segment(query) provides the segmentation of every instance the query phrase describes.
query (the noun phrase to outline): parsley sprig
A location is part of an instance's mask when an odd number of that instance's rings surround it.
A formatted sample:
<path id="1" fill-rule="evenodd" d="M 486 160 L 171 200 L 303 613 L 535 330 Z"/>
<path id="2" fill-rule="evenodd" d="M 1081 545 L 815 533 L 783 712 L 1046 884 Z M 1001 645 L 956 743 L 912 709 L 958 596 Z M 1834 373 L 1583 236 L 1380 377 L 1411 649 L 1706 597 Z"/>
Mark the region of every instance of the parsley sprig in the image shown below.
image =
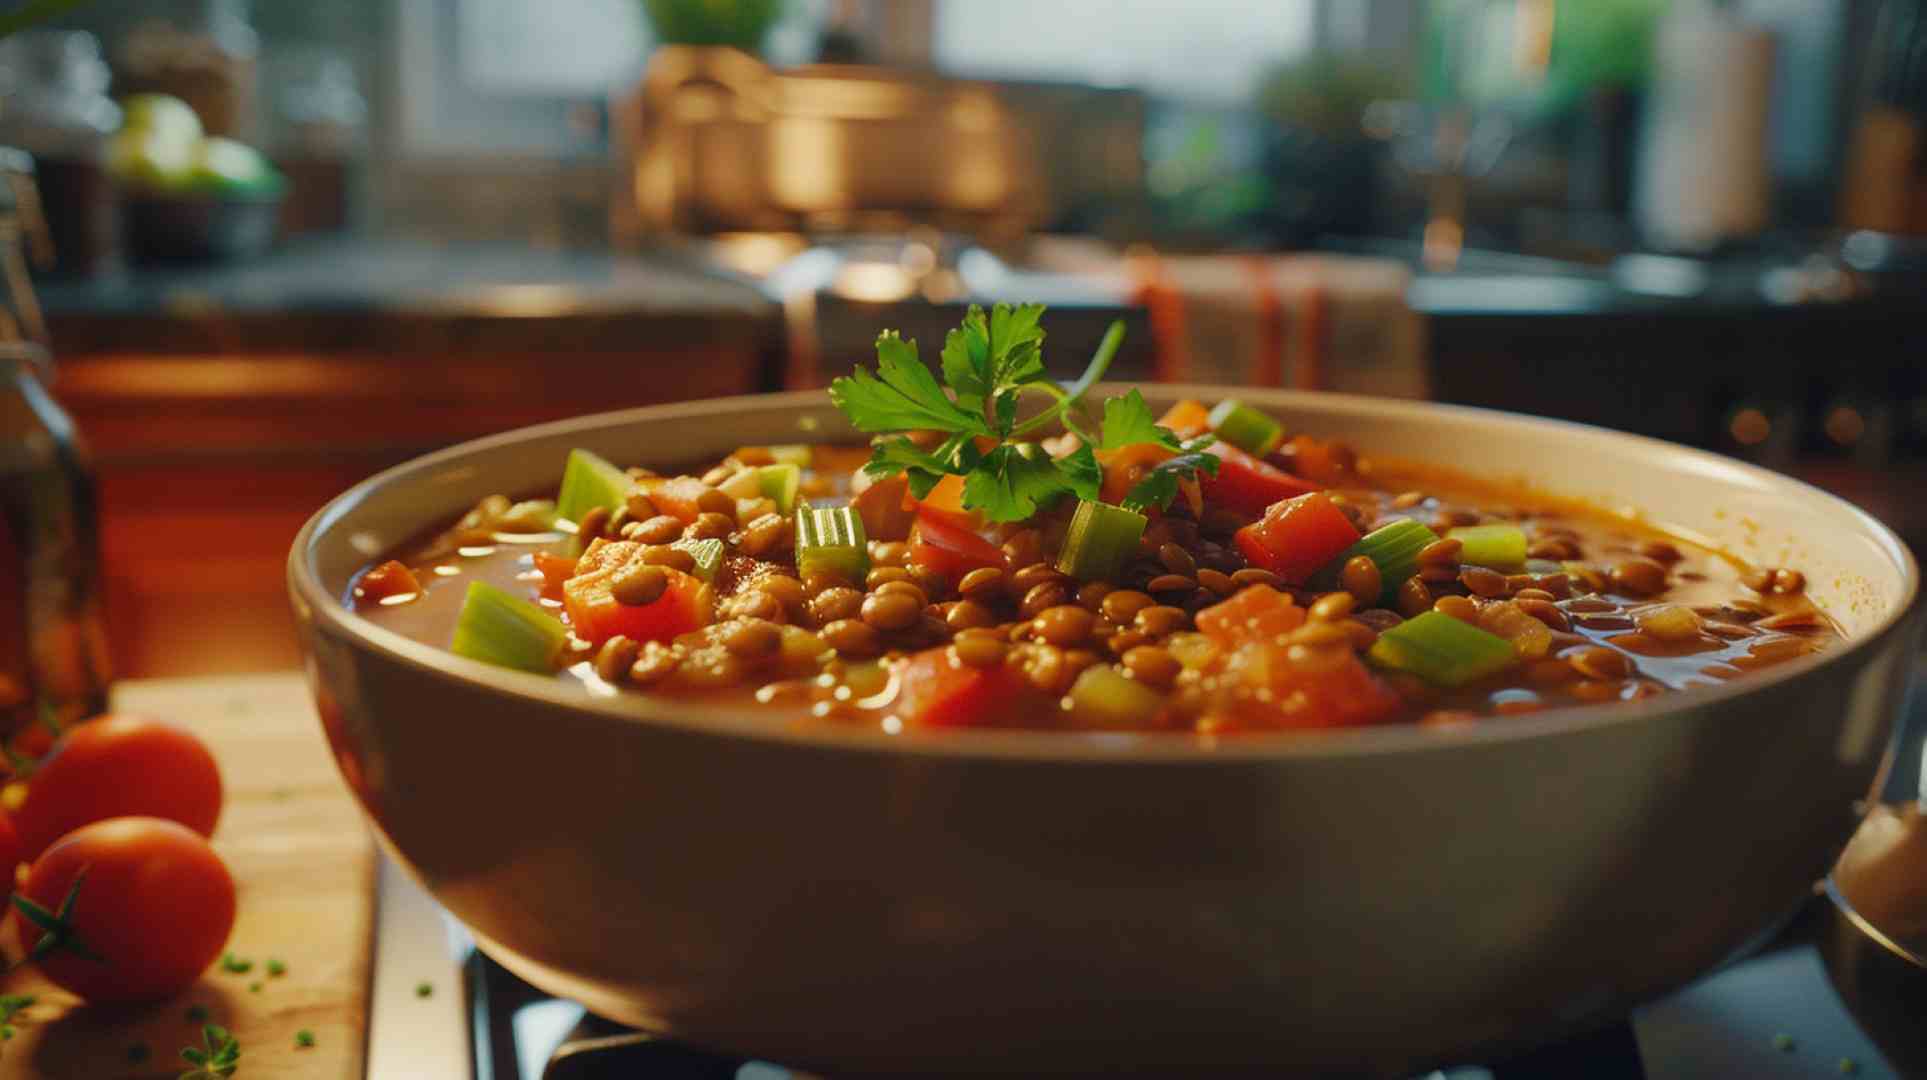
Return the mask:
<path id="1" fill-rule="evenodd" d="M 223 1080 L 234 1075 L 238 1067 L 240 1048 L 238 1041 L 229 1031 L 219 1025 L 209 1024 L 202 1029 L 204 1047 L 185 1047 L 180 1052 L 180 1057 L 194 1068 L 180 1075 L 180 1080 Z"/>
<path id="2" fill-rule="evenodd" d="M 919 357 L 916 344 L 887 329 L 877 338 L 877 373 L 858 366 L 852 375 L 832 381 L 830 397 L 860 431 L 888 437 L 877 440 L 864 472 L 877 479 L 905 473 L 912 494 L 922 499 L 947 475 L 964 478 L 963 504 L 998 522 L 1021 521 L 1064 494 L 1097 501 L 1104 476 L 1095 453 L 1146 442 L 1174 452 L 1174 456 L 1150 468 L 1131 489 L 1123 504 L 1135 510 L 1168 505 L 1183 477 L 1216 470 L 1217 459 L 1201 452 L 1211 441 L 1209 436 L 1186 443 L 1158 424 L 1138 391 L 1106 401 L 1099 431 L 1089 431 L 1077 410 L 1080 400 L 1107 370 L 1123 340 L 1123 325 L 1113 322 L 1082 376 L 1067 389 L 1048 378 L 1042 358 L 1044 305 L 997 305 L 988 313 L 972 305 L 961 326 L 948 333 L 941 355 L 942 385 Z M 1055 422 L 1079 438 L 1079 446 L 1058 458 L 1025 437 Z M 1016 415 L 1025 394 L 1050 397 L 1048 406 L 1020 423 Z M 911 431 L 935 431 L 944 438 L 927 450 L 902 434 Z"/>

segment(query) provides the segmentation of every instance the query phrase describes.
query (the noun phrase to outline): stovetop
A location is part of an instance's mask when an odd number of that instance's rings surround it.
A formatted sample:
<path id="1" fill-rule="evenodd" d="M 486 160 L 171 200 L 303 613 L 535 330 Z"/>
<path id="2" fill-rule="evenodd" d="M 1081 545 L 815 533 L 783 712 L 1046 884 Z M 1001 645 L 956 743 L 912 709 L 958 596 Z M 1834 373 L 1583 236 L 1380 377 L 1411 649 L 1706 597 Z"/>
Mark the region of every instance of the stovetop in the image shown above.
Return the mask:
<path id="1" fill-rule="evenodd" d="M 1829 902 L 1817 895 L 1779 934 L 1751 955 L 1635 1012 L 1623 1022 L 1506 1061 L 1468 1065 L 1430 1073 L 1422 1080 L 1698 1080 L 1731 1077 L 1765 1080 L 1850 1076 L 1872 1079 L 1927 1076 L 1927 973 L 1897 960 L 1851 928 Z M 687 1046 L 610 1023 L 532 987 L 484 956 L 460 926 L 390 861 L 379 870 L 376 962 L 371 1001 L 367 1076 L 372 1080 L 648 1080 L 661 1079 L 809 1080 L 809 1074 Z M 1922 793 L 1922 755 L 1927 752 L 1927 677 L 1917 683 L 1885 797 L 1894 801 Z"/>

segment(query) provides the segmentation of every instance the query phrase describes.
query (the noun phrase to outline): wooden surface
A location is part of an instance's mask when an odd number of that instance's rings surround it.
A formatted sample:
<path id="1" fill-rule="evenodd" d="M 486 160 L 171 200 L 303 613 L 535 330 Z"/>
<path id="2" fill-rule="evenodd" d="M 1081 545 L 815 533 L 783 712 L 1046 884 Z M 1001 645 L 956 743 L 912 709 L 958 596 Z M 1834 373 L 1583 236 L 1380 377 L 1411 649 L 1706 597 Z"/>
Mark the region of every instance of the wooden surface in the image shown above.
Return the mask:
<path id="1" fill-rule="evenodd" d="M 8 977 L 0 991 L 38 994 L 39 1001 L 15 1019 L 15 1038 L 0 1044 L 0 1079 L 174 1078 L 186 1067 L 178 1057 L 179 1048 L 199 1041 L 199 1024 L 186 1018 L 188 1007 L 198 1003 L 240 1040 L 240 1077 L 348 1078 L 362 1076 L 373 906 L 374 854 L 370 837 L 329 756 L 303 680 L 293 673 L 239 677 L 125 682 L 116 687 L 115 707 L 180 722 L 208 739 L 221 768 L 227 801 L 213 842 L 237 879 L 240 903 L 229 949 L 256 964 L 248 975 L 224 972 L 218 964 L 180 1000 L 133 1010 L 89 1009 L 26 969 Z M 144 1042 L 152 1052 L 145 1065 L 130 1065 L 129 1047 Z M 301 1028 L 314 1032 L 316 1046 L 297 1050 L 294 1037 Z M 264 969 L 270 956 L 286 963 L 286 974 L 271 978 Z"/>

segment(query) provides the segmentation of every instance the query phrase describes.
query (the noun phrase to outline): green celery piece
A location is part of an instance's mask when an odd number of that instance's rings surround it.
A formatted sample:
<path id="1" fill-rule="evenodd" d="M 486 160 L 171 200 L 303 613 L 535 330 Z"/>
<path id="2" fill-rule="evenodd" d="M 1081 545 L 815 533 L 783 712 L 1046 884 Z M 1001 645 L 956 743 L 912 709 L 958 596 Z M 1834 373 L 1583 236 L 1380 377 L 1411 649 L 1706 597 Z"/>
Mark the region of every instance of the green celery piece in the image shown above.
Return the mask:
<path id="1" fill-rule="evenodd" d="M 859 585 L 865 580 L 869 567 L 866 536 L 862 520 L 850 506 L 830 508 L 800 507 L 796 513 L 796 562 L 799 573 L 806 577 L 813 572 L 826 571 L 839 574 L 852 583 Z"/>
<path id="2" fill-rule="evenodd" d="M 785 462 L 761 467 L 757 470 L 761 495 L 776 501 L 778 513 L 787 514 L 795 509 L 801 481 L 801 469 L 797 464 Z"/>
<path id="3" fill-rule="evenodd" d="M 1134 511 L 1096 501 L 1081 500 L 1073 515 L 1056 565 L 1059 571 L 1079 580 L 1088 581 L 1115 578 L 1135 549 L 1148 523 L 1146 516 Z"/>
<path id="4" fill-rule="evenodd" d="M 569 637 L 565 624 L 539 606 L 479 580 L 470 581 L 449 647 L 458 655 L 500 666 L 538 673 L 550 673 L 553 660 Z"/>
<path id="5" fill-rule="evenodd" d="M 1214 435 L 1228 443 L 1257 457 L 1262 457 L 1273 451 L 1284 439 L 1284 429 L 1280 423 L 1265 413 L 1245 405 L 1236 399 L 1225 399 L 1208 413 L 1208 422 Z"/>
<path id="6" fill-rule="evenodd" d="M 1508 668 L 1519 659 L 1512 645 L 1505 639 L 1440 612 L 1430 610 L 1381 633 L 1368 655 L 1382 666 L 1412 673 L 1434 684 L 1457 687 Z"/>
<path id="7" fill-rule="evenodd" d="M 1524 532 L 1516 525 L 1501 523 L 1450 528 L 1446 534 L 1446 538 L 1459 539 L 1462 543 L 1460 563 L 1498 569 L 1515 570 L 1523 566 L 1527 557 L 1527 539 Z"/>
<path id="8" fill-rule="evenodd" d="M 1313 579 L 1313 586 L 1322 589 L 1336 589 L 1339 570 L 1352 558 L 1365 555 L 1379 568 L 1383 588 L 1382 599 L 1388 603 L 1403 582 L 1417 572 L 1417 552 L 1440 538 L 1424 525 L 1409 519 L 1398 519 L 1362 537 L 1338 556 Z"/>
<path id="9" fill-rule="evenodd" d="M 557 516 L 578 523 L 590 509 L 599 506 L 613 512 L 623 506 L 628 495 L 636 486 L 623 470 L 590 451 L 578 448 L 570 450 L 556 504 Z"/>
<path id="10" fill-rule="evenodd" d="M 813 466 L 813 450 L 809 444 L 780 444 L 766 447 L 775 463 L 795 465 L 800 468 L 808 468 Z"/>
<path id="11" fill-rule="evenodd" d="M 672 542 L 671 547 L 689 552 L 695 563 L 692 574 L 707 583 L 714 583 L 724 552 L 724 543 L 719 539 L 708 538 L 704 539 L 680 539 Z"/>

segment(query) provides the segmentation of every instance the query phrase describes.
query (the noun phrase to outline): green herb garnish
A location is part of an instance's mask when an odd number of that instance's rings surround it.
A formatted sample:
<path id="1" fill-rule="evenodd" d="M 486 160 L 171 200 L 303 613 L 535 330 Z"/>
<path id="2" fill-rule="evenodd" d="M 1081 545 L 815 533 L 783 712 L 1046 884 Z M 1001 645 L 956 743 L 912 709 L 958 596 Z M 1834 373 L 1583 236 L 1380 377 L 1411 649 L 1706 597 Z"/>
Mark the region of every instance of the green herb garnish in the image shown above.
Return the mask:
<path id="1" fill-rule="evenodd" d="M 278 958 L 271 958 L 266 961 L 266 972 L 271 977 L 278 977 L 284 975 L 287 970 L 286 964 Z"/>
<path id="2" fill-rule="evenodd" d="M 427 998 L 432 996 L 434 989 L 432 984 L 426 981 L 417 984 L 415 991 L 417 998 Z"/>
<path id="3" fill-rule="evenodd" d="M 263 989 L 264 984 L 258 980 L 250 983 L 248 989 L 250 993 L 260 993 Z"/>
<path id="4" fill-rule="evenodd" d="M 218 1025 L 208 1024 L 202 1030 L 204 1048 L 191 1046 L 183 1048 L 180 1052 L 180 1057 L 194 1067 L 180 1076 L 179 1080 L 223 1080 L 233 1075 L 238 1067 L 240 1052 L 239 1043 L 232 1034 Z"/>
<path id="5" fill-rule="evenodd" d="M 10 1023 L 19 1012 L 33 1005 L 37 1000 L 34 995 L 10 995 L 0 995 L 0 1024 Z"/>
<path id="6" fill-rule="evenodd" d="M 223 970 L 230 973 L 243 974 L 250 972 L 254 966 L 254 961 L 243 958 L 231 951 L 223 954 L 219 963 Z"/>
<path id="7" fill-rule="evenodd" d="M 1784 1052 L 1792 1052 L 1796 1047 L 1796 1042 L 1790 1034 L 1783 1032 L 1773 1035 L 1772 1044 L 1775 1049 Z"/>
<path id="8" fill-rule="evenodd" d="M 309 1029 L 301 1029 L 295 1033 L 295 1044 L 297 1048 L 310 1048 L 316 1045 L 315 1035 Z"/>
<path id="9" fill-rule="evenodd" d="M 1132 490 L 1125 504 L 1135 509 L 1168 505 L 1182 476 L 1216 469 L 1216 460 L 1199 460 L 1209 437 L 1186 443 L 1158 424 L 1138 392 L 1106 402 L 1101 430 L 1095 434 L 1081 422 L 1075 408 L 1113 360 L 1124 336 L 1121 322 L 1111 326 L 1082 376 L 1067 389 L 1049 379 L 1041 359 L 1043 305 L 998 305 L 986 316 L 981 307 L 971 306 L 961 326 L 948 334 L 941 357 L 942 385 L 919 358 L 915 344 L 886 329 L 877 339 L 877 374 L 859 366 L 852 375 L 832 380 L 830 397 L 860 431 L 889 437 L 878 440 L 864 472 L 877 479 L 906 473 L 912 495 L 922 499 L 945 475 L 964 477 L 963 505 L 997 522 L 1022 521 L 1065 494 L 1096 501 L 1104 477 L 1094 451 L 1149 442 L 1179 455 L 1150 470 Z M 1058 459 L 1023 437 L 1058 421 L 1082 443 L 1076 450 Z M 1016 419 L 1020 401 L 1025 394 L 1041 394 L 1053 399 L 1045 409 L 1021 422 Z M 933 430 L 944 437 L 935 448 L 921 448 L 901 433 Z"/>

